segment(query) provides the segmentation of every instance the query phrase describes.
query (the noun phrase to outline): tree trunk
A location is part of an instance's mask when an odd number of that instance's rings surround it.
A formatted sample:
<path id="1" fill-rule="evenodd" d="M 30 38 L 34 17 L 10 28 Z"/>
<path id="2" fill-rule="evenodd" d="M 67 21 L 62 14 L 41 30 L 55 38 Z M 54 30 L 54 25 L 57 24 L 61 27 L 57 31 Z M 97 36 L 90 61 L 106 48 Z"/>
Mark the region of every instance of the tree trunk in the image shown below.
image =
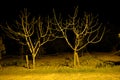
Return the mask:
<path id="1" fill-rule="evenodd" d="M 74 53 L 74 67 L 78 67 L 79 65 L 79 57 L 77 52 L 75 50 Z"/>
<path id="2" fill-rule="evenodd" d="M 28 55 L 26 55 L 26 66 L 29 70 L 29 62 Z"/>
<path id="3" fill-rule="evenodd" d="M 33 69 L 35 69 L 35 57 L 37 56 L 33 55 L 32 54 L 33 60 Z"/>

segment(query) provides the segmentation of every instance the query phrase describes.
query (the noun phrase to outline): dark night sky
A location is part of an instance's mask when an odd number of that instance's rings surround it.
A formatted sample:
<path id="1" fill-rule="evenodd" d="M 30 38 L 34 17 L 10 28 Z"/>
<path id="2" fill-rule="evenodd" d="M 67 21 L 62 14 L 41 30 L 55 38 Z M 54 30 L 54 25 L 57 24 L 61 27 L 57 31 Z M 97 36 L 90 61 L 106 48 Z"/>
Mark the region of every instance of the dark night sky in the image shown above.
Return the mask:
<path id="1" fill-rule="evenodd" d="M 120 11 L 119 7 L 118 0 L 112 0 L 108 1 L 102 0 L 28 0 L 30 1 L 26 0 L 3 0 L 3 1 L 1 0 L 0 3 L 0 20 L 2 20 L 2 21 L 7 18 L 8 19 L 12 19 L 17 16 L 18 16 L 20 10 L 23 10 L 23 8 L 27 8 L 33 13 L 41 15 L 45 15 L 45 16 L 50 14 L 52 13 L 52 9 L 55 8 L 55 10 L 63 13 L 67 13 L 68 14 L 73 12 L 74 8 L 74 7 L 79 6 L 79 11 L 88 11 L 97 13 L 104 19 L 107 21 L 110 21 L 110 23 L 117 24 L 119 23 L 119 19 L 118 18 L 120 17 L 119 12 L 120 14 L 119 9 Z"/>
<path id="2" fill-rule="evenodd" d="M 0 3 L 0 20 L 2 20 L 6 18 L 11 18 L 15 17 L 20 13 L 18 12 L 24 8 L 28 8 L 32 13 L 43 15 L 43 14 L 48 15 L 51 13 L 52 13 L 52 9 L 55 8 L 55 10 L 59 11 L 60 12 L 70 14 L 68 13 L 73 12 L 74 8 L 74 7 L 79 6 L 79 11 L 89 11 L 98 13 L 98 14 L 108 21 L 108 19 L 111 23 L 118 24 L 119 22 L 118 17 L 120 17 L 119 12 L 120 14 L 119 9 L 120 11 L 119 7 L 118 0 L 115 0 L 111 1 L 113 0 L 108 1 L 102 0 L 28 0 L 30 1 L 26 0 L 3 0 L 3 1 L 1 0 Z"/>
<path id="3" fill-rule="evenodd" d="M 108 21 L 109 23 L 108 27 L 107 25 L 108 30 L 109 28 L 113 29 L 114 32 L 113 33 L 116 31 L 120 31 L 119 24 L 120 13 L 119 4 L 118 0 L 108 0 L 110 1 L 106 0 L 3 0 L 3 1 L 1 0 L 0 3 L 0 21 L 1 21 L 0 23 L 2 23 L 6 21 L 14 21 L 18 16 L 20 12 L 20 10 L 23 10 L 23 8 L 27 8 L 31 13 L 32 14 L 34 14 L 34 16 L 38 15 L 42 16 L 46 16 L 50 15 L 51 17 L 52 13 L 52 10 L 54 7 L 57 12 L 61 12 L 62 14 L 66 14 L 66 15 L 70 13 L 70 14 L 74 12 L 75 11 L 73 11 L 76 6 L 79 6 L 79 11 L 84 12 L 82 11 L 87 11 L 99 14 L 99 15 L 102 20 L 104 24 L 107 24 Z"/>

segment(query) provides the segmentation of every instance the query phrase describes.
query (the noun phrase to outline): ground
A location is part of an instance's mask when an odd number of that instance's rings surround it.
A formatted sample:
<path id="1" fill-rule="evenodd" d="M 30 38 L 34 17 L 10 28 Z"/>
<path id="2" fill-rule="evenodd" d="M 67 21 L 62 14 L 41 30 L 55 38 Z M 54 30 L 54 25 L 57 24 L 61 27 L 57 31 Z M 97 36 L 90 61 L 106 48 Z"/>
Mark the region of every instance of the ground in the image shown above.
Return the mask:
<path id="1" fill-rule="evenodd" d="M 54 73 L 50 74 L 38 74 L 26 75 L 28 74 L 24 75 L 4 75 L 0 77 L 0 80 L 120 80 L 120 76 L 117 74 L 109 74 L 95 73 L 65 73 L 67 74 L 63 73 L 65 74 L 61 73 L 63 74 L 59 73 Z"/>
<path id="2" fill-rule="evenodd" d="M 109 61 L 118 62 L 120 61 L 120 57 L 111 53 L 103 53 L 94 52 L 96 53 L 85 54 L 84 53 L 82 57 L 80 57 L 80 62 L 81 66 L 77 68 L 73 68 L 72 64 L 73 60 L 73 54 L 71 53 L 60 53 L 52 55 L 43 55 L 38 59 L 36 59 L 36 69 L 28 69 L 24 67 L 19 65 L 15 65 L 11 66 L 12 65 L 2 67 L 0 70 L 0 80 L 120 80 L 120 65 L 108 64 L 104 63 L 104 64 L 100 62 L 103 61 Z M 99 64 L 100 64 L 102 65 L 97 66 L 95 66 Z M 9 60 L 10 61 L 13 59 Z"/>

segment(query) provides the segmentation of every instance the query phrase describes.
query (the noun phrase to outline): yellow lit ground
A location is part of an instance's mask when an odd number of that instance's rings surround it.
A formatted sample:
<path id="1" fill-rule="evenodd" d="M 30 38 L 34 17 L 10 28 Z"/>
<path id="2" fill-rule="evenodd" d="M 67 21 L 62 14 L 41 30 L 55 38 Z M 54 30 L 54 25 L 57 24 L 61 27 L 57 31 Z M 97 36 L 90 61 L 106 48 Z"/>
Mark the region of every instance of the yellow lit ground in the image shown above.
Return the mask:
<path id="1" fill-rule="evenodd" d="M 54 73 L 50 74 L 40 74 L 26 75 L 28 74 L 24 75 L 20 76 L 22 75 L 6 75 L 0 76 L 0 80 L 120 80 L 120 78 L 119 74 L 111 74 L 97 73 L 61 73 L 63 74 L 59 73 Z"/>
<path id="2" fill-rule="evenodd" d="M 102 60 L 106 60 L 119 61 L 120 59 L 120 57 L 118 56 L 113 55 L 109 53 L 110 54 L 102 53 L 92 54 L 93 57 L 90 56 L 92 55 L 87 54 L 83 56 L 85 57 L 80 57 L 80 60 L 81 66 L 77 68 L 73 68 L 72 65 L 72 59 L 67 62 L 68 58 L 71 58 L 72 54 L 66 53 L 68 54 L 63 53 L 58 55 L 41 56 L 41 58 L 36 60 L 36 69 L 27 69 L 23 67 L 19 66 L 14 66 L 2 67 L 0 70 L 0 80 L 120 80 L 120 65 L 118 66 L 109 66 L 95 67 L 96 63 L 99 63 L 98 59 Z M 68 65 L 70 66 L 65 66 Z"/>

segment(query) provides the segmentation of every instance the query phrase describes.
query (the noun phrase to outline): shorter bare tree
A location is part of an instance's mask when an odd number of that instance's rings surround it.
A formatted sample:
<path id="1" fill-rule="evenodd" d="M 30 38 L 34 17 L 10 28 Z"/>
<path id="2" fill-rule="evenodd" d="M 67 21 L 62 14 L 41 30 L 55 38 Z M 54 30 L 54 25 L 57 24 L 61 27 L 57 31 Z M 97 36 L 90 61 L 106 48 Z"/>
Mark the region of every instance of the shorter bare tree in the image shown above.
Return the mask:
<path id="1" fill-rule="evenodd" d="M 50 21 L 48 16 L 48 20 L 44 21 L 42 21 L 41 17 L 39 17 L 36 19 L 35 17 L 31 17 L 30 15 L 31 14 L 27 12 L 27 9 L 24 9 L 24 10 L 19 17 L 19 20 L 16 20 L 16 21 L 15 25 L 10 25 L 6 24 L 8 25 L 4 27 L 5 26 L 1 27 L 4 28 L 5 32 L 13 39 L 17 40 L 18 41 L 22 43 L 20 44 L 27 44 L 28 47 L 30 52 L 31 52 L 33 60 L 33 68 L 35 68 L 35 58 L 41 46 L 45 44 L 47 42 L 56 39 L 51 36 L 53 35 L 50 27 Z"/>
<path id="2" fill-rule="evenodd" d="M 53 28 L 58 31 L 61 31 L 62 34 L 68 44 L 74 51 L 74 64 L 75 68 L 77 66 L 79 66 L 79 60 L 78 51 L 79 51 L 84 48 L 88 45 L 88 44 L 93 43 L 91 44 L 100 42 L 104 34 L 105 30 L 105 28 L 101 28 L 102 24 L 98 22 L 98 20 L 97 16 L 92 16 L 94 15 L 85 13 L 83 17 L 84 18 L 78 18 L 78 6 L 75 10 L 73 17 L 69 16 L 69 19 L 65 20 L 64 20 L 60 17 L 58 20 L 55 13 L 55 11 L 53 11 L 54 13 L 54 25 L 57 27 Z M 74 35 L 74 37 L 72 36 L 70 36 L 71 34 L 72 32 Z M 70 38 L 71 39 L 72 39 L 74 38 L 74 41 L 71 42 Z M 72 38 L 67 37 L 69 36 L 72 37 Z"/>

